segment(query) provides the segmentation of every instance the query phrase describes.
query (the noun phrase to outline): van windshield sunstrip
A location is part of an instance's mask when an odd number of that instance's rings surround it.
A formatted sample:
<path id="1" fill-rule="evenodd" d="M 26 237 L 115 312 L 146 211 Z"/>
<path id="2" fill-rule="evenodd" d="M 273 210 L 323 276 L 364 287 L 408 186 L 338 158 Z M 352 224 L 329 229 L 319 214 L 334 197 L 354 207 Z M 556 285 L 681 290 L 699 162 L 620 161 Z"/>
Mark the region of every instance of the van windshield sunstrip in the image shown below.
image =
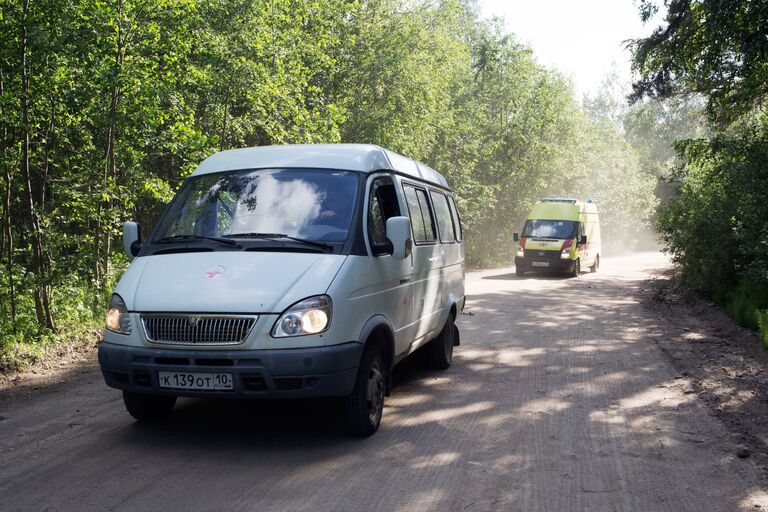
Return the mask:
<path id="1" fill-rule="evenodd" d="M 232 236 L 242 241 L 250 237 L 266 240 L 271 236 L 283 236 L 318 242 L 344 242 L 347 238 L 358 189 L 358 173 L 347 171 L 323 171 L 304 169 L 263 169 L 259 170 L 235 171 L 203 175 L 189 179 L 183 186 L 160 222 L 151 244 L 159 241 L 226 240 Z"/>

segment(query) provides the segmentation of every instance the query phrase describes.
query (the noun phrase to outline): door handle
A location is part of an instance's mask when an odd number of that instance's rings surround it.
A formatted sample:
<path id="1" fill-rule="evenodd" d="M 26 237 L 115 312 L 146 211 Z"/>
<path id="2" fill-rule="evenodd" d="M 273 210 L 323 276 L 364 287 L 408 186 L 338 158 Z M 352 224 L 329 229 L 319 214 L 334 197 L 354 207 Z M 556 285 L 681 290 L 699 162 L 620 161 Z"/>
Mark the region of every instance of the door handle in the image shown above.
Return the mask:
<path id="1" fill-rule="evenodd" d="M 406 279 L 400 279 L 400 284 L 405 284 L 409 282 L 411 280 L 408 278 L 404 278 Z"/>

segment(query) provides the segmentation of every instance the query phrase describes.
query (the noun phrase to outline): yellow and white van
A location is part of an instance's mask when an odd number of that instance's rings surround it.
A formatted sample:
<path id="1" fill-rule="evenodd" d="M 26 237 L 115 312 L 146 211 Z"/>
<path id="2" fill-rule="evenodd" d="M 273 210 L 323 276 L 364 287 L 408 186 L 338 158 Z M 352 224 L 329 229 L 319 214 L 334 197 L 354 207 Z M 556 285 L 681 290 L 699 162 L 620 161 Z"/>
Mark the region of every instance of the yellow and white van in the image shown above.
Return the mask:
<path id="1" fill-rule="evenodd" d="M 545 198 L 536 203 L 528 216 L 521 234 L 514 232 L 514 240 L 519 243 L 515 260 L 516 273 L 519 277 L 530 271 L 563 272 L 575 277 L 579 275 L 581 269 L 587 267 L 593 272 L 597 271 L 600 263 L 601 243 L 599 218 L 597 208 L 591 201 L 582 202 L 575 199 Z"/>

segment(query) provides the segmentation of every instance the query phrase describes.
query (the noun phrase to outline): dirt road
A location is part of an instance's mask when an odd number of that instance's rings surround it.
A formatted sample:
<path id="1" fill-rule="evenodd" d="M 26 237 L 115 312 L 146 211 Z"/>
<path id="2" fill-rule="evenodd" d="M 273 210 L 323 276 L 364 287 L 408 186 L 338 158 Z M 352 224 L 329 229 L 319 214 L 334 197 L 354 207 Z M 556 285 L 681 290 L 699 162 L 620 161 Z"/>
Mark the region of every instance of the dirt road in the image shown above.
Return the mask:
<path id="1" fill-rule="evenodd" d="M 638 289 L 651 272 L 669 265 L 658 253 L 606 259 L 599 273 L 574 278 L 517 278 L 510 268 L 468 274 L 468 305 L 459 322 L 463 338 L 452 368 L 444 373 L 425 372 L 412 363 L 398 369 L 396 389 L 388 400 L 381 430 L 369 440 L 353 440 L 342 435 L 331 405 L 324 403 L 259 404 L 182 400 L 171 421 L 149 426 L 134 424 L 123 409 L 119 392 L 106 388 L 94 367 L 83 369 L 67 383 L 40 390 L 10 392 L 0 403 L 0 510 L 155 511 L 368 511 L 696 511 L 762 510 L 768 508 L 765 484 L 752 459 L 737 458 L 729 430 L 686 390 L 673 366 L 649 337 L 657 318 L 641 306 Z"/>

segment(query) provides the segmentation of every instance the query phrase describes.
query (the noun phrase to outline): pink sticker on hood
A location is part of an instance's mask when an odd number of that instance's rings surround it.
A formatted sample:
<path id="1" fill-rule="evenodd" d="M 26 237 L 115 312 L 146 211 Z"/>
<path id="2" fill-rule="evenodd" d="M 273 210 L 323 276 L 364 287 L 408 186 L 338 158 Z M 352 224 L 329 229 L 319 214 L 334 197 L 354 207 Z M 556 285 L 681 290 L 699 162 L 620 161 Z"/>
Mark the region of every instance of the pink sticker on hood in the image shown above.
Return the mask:
<path id="1" fill-rule="evenodd" d="M 225 267 L 218 265 L 212 267 L 203 274 L 206 279 L 213 279 L 218 278 L 224 275 L 225 271 Z"/>

